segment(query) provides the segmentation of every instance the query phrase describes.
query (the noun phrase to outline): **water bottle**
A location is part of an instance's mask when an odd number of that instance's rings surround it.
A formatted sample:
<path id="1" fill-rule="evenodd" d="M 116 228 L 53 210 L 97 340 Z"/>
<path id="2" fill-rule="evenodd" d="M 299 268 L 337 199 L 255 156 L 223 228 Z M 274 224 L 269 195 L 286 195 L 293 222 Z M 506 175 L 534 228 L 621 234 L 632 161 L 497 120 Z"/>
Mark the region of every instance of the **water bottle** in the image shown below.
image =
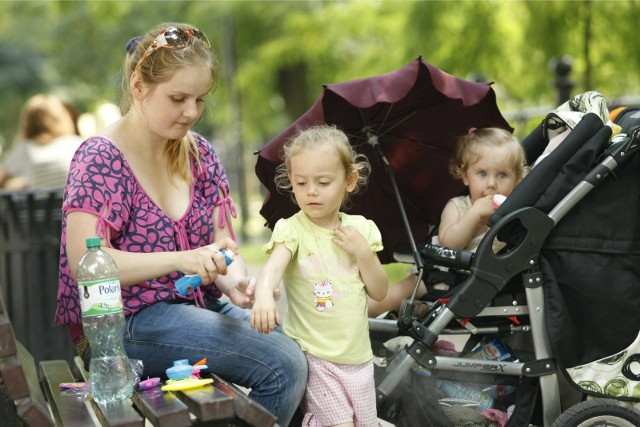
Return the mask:
<path id="1" fill-rule="evenodd" d="M 101 249 L 99 236 L 86 239 L 87 251 L 79 261 L 77 272 L 84 333 L 89 342 L 91 354 L 89 373 L 93 398 L 98 404 L 106 404 L 130 398 L 133 390 L 133 375 L 129 360 L 123 347 L 124 317 L 122 299 L 117 267 L 112 257 Z"/>

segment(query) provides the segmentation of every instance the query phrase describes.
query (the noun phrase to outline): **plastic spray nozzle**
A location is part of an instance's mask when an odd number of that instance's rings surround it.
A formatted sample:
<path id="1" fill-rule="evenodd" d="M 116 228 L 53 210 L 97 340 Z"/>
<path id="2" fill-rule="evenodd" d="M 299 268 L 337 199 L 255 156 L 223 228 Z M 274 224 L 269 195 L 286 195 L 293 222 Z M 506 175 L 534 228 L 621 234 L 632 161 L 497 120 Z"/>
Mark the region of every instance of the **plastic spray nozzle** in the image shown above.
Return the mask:
<path id="1" fill-rule="evenodd" d="M 194 290 L 203 283 L 201 279 L 198 275 L 186 275 L 176 281 L 175 286 L 177 290 L 180 294 L 185 296 Z M 235 254 L 230 249 L 224 248 L 219 251 L 224 257 L 227 266 L 231 264 L 235 258 Z"/>

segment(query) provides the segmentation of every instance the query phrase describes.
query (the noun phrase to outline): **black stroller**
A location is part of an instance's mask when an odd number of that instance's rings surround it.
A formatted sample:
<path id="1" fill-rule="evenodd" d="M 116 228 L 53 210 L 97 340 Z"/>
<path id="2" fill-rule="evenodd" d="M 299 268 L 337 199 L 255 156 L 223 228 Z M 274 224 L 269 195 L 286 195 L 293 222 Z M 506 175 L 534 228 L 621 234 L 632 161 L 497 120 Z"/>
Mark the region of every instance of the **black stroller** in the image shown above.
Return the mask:
<path id="1" fill-rule="evenodd" d="M 640 426 L 640 413 L 632 404 L 640 401 L 640 226 L 640 156 L 635 155 L 640 147 L 640 127 L 629 126 L 611 139 L 612 131 L 597 114 L 587 113 L 575 126 L 568 137 L 532 170 L 490 220 L 491 227 L 474 254 L 426 244 L 417 245 L 424 265 L 465 270 L 469 275 L 445 297 L 429 302 L 405 300 L 396 320 L 369 319 L 373 345 L 397 336 L 410 337 L 408 343 L 386 353 L 386 365 L 377 372 L 378 416 L 397 425 L 422 426 L 490 425 L 524 427 L 529 425 L 558 426 Z M 530 164 L 541 155 L 548 142 L 548 118 L 523 141 Z M 469 337 L 460 355 L 440 351 L 448 336 Z M 561 405 L 560 381 L 579 398 L 568 408 Z M 491 247 L 495 237 L 508 245 L 496 255 Z M 474 424 L 471 420 L 481 413 L 495 424 Z"/>

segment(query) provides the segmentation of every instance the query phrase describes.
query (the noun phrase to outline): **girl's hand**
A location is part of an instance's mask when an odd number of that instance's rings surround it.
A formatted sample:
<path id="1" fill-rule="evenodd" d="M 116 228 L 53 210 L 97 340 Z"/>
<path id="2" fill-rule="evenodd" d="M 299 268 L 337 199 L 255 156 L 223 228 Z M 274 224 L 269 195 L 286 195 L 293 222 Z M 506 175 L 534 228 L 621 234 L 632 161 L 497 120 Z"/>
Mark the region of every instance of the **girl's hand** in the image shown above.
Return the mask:
<path id="1" fill-rule="evenodd" d="M 252 304 L 253 304 L 255 292 L 255 289 L 257 281 L 255 278 L 250 278 L 254 279 L 249 282 L 244 291 L 248 297 L 252 300 Z M 281 292 L 279 287 L 276 287 L 273 291 L 273 297 L 275 301 L 279 301 L 281 297 Z"/>
<path id="2" fill-rule="evenodd" d="M 257 329 L 260 334 L 268 334 L 274 331 L 276 325 L 280 326 L 281 322 L 279 312 L 276 306 L 275 301 L 272 297 L 267 294 L 258 297 L 255 302 L 251 314 L 250 323 L 251 329 Z"/>
<path id="3" fill-rule="evenodd" d="M 355 228 L 351 226 L 340 226 L 335 229 L 336 238 L 333 238 L 333 243 L 344 250 L 356 259 L 361 278 L 364 284 L 368 296 L 377 301 L 381 301 L 387 295 L 388 281 L 388 277 L 382 266 L 378 257 L 372 250 L 366 238 Z"/>
<path id="4" fill-rule="evenodd" d="M 214 282 L 218 275 L 225 275 L 227 272 L 227 267 L 224 255 L 220 253 L 220 249 L 227 248 L 233 251 L 236 255 L 239 254 L 237 245 L 231 238 L 226 238 L 212 244 L 195 249 L 187 251 L 178 252 L 181 256 L 179 271 L 181 271 L 185 274 L 196 274 L 201 278 L 203 286 Z"/>
<path id="5" fill-rule="evenodd" d="M 357 259 L 360 259 L 371 255 L 372 253 L 371 249 L 367 241 L 364 237 L 358 230 L 351 226 L 339 226 L 334 231 L 336 235 L 332 242 L 344 250 L 349 254 L 353 256 Z"/>
<path id="6" fill-rule="evenodd" d="M 281 326 L 280 314 L 275 303 L 275 298 L 279 296 L 279 286 L 281 282 L 283 274 L 291 258 L 291 254 L 283 243 L 276 243 L 255 284 L 252 283 L 247 290 L 247 295 L 253 295 L 255 300 L 250 318 L 250 328 L 259 330 L 257 332 L 267 334 L 274 331 L 276 325 Z"/>

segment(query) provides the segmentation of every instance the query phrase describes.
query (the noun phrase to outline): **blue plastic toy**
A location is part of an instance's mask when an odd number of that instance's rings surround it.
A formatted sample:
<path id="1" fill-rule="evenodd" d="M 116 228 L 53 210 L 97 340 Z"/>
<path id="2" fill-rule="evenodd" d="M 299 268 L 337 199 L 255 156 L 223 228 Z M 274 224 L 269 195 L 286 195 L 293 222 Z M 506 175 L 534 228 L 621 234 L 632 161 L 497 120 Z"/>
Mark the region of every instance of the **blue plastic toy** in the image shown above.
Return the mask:
<path id="1" fill-rule="evenodd" d="M 203 283 L 198 275 L 186 275 L 176 281 L 175 286 L 177 290 L 180 294 L 185 296 L 194 290 Z M 230 249 L 224 248 L 219 251 L 224 256 L 227 267 L 233 262 L 234 258 L 234 254 Z"/>
<path id="2" fill-rule="evenodd" d="M 195 378 L 199 378 L 200 371 L 209 368 L 206 364 L 206 358 L 199 362 L 194 365 L 189 364 L 188 359 L 175 360 L 172 367 L 166 369 L 166 373 L 167 377 L 171 380 L 181 380 Z"/>
<path id="3" fill-rule="evenodd" d="M 187 359 L 180 360 L 173 361 L 173 366 L 167 369 L 166 370 L 166 374 L 169 379 L 178 380 L 190 378 L 193 371 L 193 367 L 189 363 Z"/>

